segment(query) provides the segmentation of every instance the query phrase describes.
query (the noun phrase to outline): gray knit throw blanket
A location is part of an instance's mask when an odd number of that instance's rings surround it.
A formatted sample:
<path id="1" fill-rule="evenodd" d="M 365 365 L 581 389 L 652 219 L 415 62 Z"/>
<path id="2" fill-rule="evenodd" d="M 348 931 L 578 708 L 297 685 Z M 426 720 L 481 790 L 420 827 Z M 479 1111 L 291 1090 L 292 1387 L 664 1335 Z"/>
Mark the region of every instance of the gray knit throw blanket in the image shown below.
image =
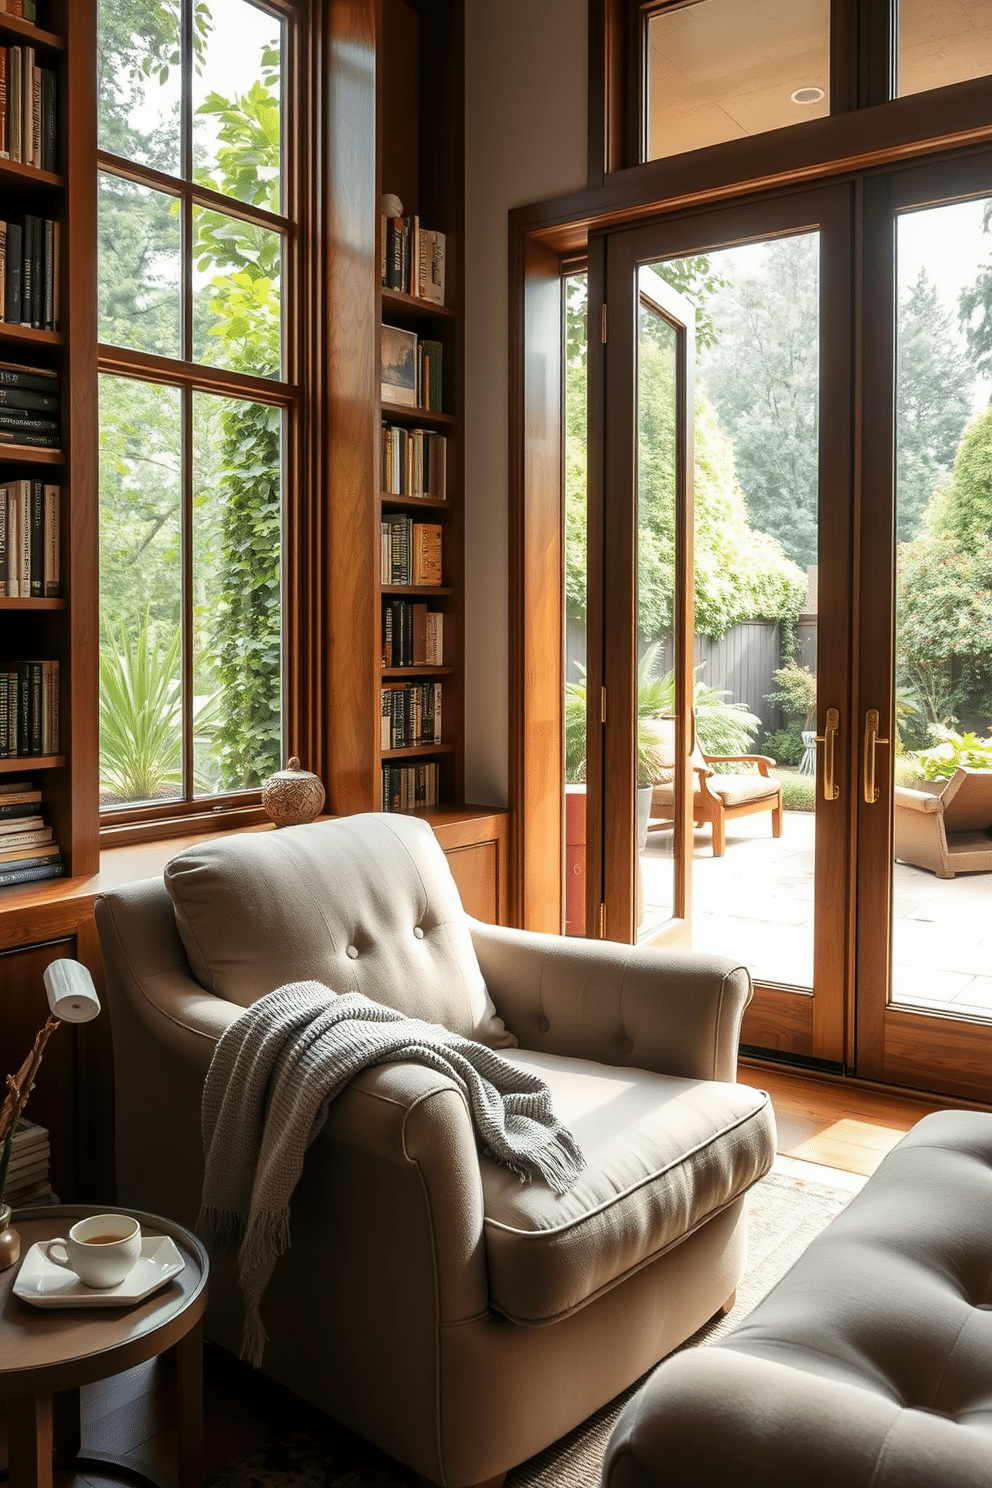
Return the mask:
<path id="1" fill-rule="evenodd" d="M 204 1086 L 202 1108 L 205 1173 L 197 1231 L 208 1245 L 236 1253 L 245 1311 L 242 1357 L 259 1366 L 266 1338 L 258 1308 L 278 1256 L 288 1247 L 290 1202 L 308 1148 L 323 1126 L 330 1101 L 364 1068 L 388 1062 L 417 1062 L 452 1078 L 466 1098 L 483 1154 L 512 1169 L 524 1180 L 540 1177 L 558 1194 L 566 1192 L 585 1162 L 573 1135 L 553 1115 L 548 1088 L 537 1076 L 517 1069 L 491 1049 L 421 1020 L 408 1018 L 357 993 L 337 995 L 320 983 L 308 981 L 286 985 L 259 999 L 224 1032 L 217 1045 Z"/>

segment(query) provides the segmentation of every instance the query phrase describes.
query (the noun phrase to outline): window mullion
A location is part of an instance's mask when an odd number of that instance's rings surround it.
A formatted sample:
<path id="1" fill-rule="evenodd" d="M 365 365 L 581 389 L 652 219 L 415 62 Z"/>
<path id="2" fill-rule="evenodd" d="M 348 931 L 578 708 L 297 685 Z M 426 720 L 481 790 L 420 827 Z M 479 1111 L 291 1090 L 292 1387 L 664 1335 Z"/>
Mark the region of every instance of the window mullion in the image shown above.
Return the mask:
<path id="1" fill-rule="evenodd" d="M 182 709 L 183 731 L 182 749 L 183 767 L 183 798 L 191 802 L 195 793 L 193 749 L 194 583 L 194 525 L 193 390 L 187 383 L 182 390 L 182 589 Z"/>

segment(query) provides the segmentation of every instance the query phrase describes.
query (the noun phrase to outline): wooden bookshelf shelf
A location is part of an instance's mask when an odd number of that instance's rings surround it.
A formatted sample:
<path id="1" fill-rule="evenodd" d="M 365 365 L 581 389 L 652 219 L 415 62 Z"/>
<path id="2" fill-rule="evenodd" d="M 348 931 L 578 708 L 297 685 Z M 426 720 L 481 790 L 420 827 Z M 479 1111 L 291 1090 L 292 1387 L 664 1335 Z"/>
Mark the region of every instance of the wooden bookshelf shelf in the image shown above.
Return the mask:
<path id="1" fill-rule="evenodd" d="M 67 608 L 67 602 L 65 598 L 41 598 L 37 597 L 15 598 L 0 596 L 0 610 L 47 611 L 59 611 Z"/>
<path id="2" fill-rule="evenodd" d="M 406 758 L 424 758 L 453 752 L 454 746 L 450 744 L 440 743 L 441 744 L 425 745 L 382 751 L 382 760 L 387 761 L 393 761 Z"/>
<path id="3" fill-rule="evenodd" d="M 441 512 L 452 509 L 451 504 L 448 500 L 440 498 L 422 497 L 382 492 L 380 497 L 383 506 L 403 508 L 428 508 Z"/>
<path id="4" fill-rule="evenodd" d="M 441 678 L 454 674 L 454 667 L 442 665 L 411 665 L 407 666 L 383 668 L 381 674 L 382 678 L 391 681 L 422 678 Z"/>
<path id="5" fill-rule="evenodd" d="M 63 754 L 51 756 L 27 756 L 5 757 L 0 758 L 0 774 L 23 774 L 28 775 L 38 770 L 50 770 L 64 767 L 68 762 L 67 756 Z"/>
<path id="6" fill-rule="evenodd" d="M 60 52 L 65 50 L 65 41 L 63 37 L 43 29 L 24 19 L 5 13 L 0 13 L 0 36 L 5 34 L 18 37 L 35 46 Z"/>
<path id="7" fill-rule="evenodd" d="M 427 598 L 438 596 L 449 596 L 455 593 L 454 588 L 446 586 L 381 585 L 381 591 L 383 595 L 402 597 L 408 597 L 413 596 Z"/>
<path id="8" fill-rule="evenodd" d="M 381 290 L 382 303 L 384 311 L 395 311 L 405 316 L 421 316 L 427 319 L 455 319 L 456 312 L 446 305 L 440 305 L 431 301 L 383 286 Z"/>
<path id="9" fill-rule="evenodd" d="M 394 422 L 408 421 L 414 424 L 444 427 L 452 426 L 455 421 L 451 414 L 392 402 L 381 402 L 382 415 Z"/>

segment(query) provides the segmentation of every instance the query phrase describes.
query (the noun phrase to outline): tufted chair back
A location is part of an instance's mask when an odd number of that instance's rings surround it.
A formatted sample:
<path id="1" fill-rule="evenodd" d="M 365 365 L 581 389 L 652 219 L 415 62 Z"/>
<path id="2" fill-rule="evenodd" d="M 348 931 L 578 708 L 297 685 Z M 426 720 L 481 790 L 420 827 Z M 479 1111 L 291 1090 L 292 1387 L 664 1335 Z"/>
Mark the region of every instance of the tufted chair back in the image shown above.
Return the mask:
<path id="1" fill-rule="evenodd" d="M 365 814 L 269 832 L 208 840 L 180 852 L 166 867 L 165 880 L 175 911 L 177 927 L 195 980 L 218 997 L 245 1007 L 285 983 L 313 978 L 337 993 L 359 992 L 406 1015 L 441 1024 L 459 1035 L 498 1047 L 514 1044 L 488 996 L 459 896 L 441 847 L 426 821 L 402 815 Z"/>

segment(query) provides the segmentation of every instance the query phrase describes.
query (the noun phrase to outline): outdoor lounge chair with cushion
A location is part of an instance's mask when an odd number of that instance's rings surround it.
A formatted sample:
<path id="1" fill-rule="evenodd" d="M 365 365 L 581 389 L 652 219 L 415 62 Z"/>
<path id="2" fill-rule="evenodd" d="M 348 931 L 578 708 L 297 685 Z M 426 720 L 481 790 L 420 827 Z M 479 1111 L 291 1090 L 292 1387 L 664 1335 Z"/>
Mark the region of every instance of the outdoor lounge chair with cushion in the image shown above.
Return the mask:
<path id="1" fill-rule="evenodd" d="M 690 764 L 693 771 L 693 818 L 696 826 L 710 824 L 714 857 L 724 856 L 727 820 L 768 810 L 772 815 L 772 834 L 777 838 L 782 835 L 783 819 L 782 789 L 779 780 L 768 772 L 775 761 L 768 756 L 753 754 L 724 756 L 704 753 L 696 740 L 690 758 Z M 667 779 L 654 785 L 648 831 L 670 828 L 672 824 L 674 753 L 672 749 L 672 772 Z M 671 725 L 666 737 L 674 741 L 674 720 L 658 719 L 659 741 L 664 752 L 666 732 L 660 725 Z M 711 765 L 756 765 L 756 771 L 716 772 Z"/>
<path id="2" fill-rule="evenodd" d="M 992 872 L 992 771 L 959 767 L 949 781 L 921 782 L 914 788 L 894 787 L 894 858 L 930 871 L 940 878 L 950 879 L 958 872 Z"/>

